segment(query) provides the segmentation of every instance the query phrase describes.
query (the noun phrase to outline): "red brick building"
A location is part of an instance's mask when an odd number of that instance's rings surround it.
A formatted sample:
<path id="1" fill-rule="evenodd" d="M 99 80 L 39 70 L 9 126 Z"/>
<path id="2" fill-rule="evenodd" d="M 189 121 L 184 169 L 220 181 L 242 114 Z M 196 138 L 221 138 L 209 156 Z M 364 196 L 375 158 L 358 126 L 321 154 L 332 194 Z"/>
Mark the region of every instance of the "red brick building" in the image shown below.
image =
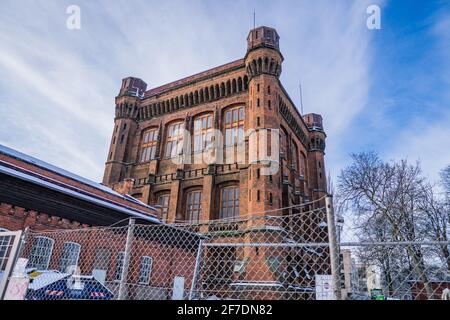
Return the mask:
<path id="1" fill-rule="evenodd" d="M 279 80 L 284 59 L 279 46 L 279 36 L 275 28 L 259 27 L 250 31 L 247 40 L 247 51 L 244 58 L 153 89 L 147 89 L 147 84 L 143 80 L 131 77 L 123 79 L 120 91 L 115 100 L 115 123 L 103 179 L 104 184 L 113 187 L 128 177 L 136 180 L 131 194 L 146 204 L 160 204 L 163 208 L 163 219 L 169 223 L 188 221 L 193 222 L 250 215 L 262 215 L 265 211 L 283 208 L 321 198 L 326 193 L 326 183 L 324 159 L 325 139 L 321 116 L 317 114 L 301 115 Z M 255 146 L 248 134 L 241 135 L 238 130 L 261 132 L 265 130 L 272 138 L 276 133 L 279 144 L 279 153 L 267 162 L 250 161 L 250 153 Z M 198 153 L 209 152 L 214 155 L 213 160 L 197 163 Z M 278 167 L 276 173 L 269 175 L 261 173 L 269 165 Z M 221 144 L 217 141 L 216 131 L 220 132 L 223 138 Z M 292 210 L 285 210 L 277 214 L 291 214 Z M 244 161 L 235 161 L 244 156 Z M 173 161 L 182 157 L 182 161 Z"/>

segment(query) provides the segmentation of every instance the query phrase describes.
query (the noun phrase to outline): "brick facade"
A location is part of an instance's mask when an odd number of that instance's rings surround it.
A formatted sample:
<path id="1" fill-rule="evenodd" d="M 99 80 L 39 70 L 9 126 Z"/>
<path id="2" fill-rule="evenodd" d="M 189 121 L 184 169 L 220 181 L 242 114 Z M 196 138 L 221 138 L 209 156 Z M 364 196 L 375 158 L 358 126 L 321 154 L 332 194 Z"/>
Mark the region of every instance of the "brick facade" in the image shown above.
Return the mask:
<path id="1" fill-rule="evenodd" d="M 44 213 L 34 211 L 4 203 L 0 203 L 0 227 L 7 230 L 14 231 L 23 230 L 28 227 L 36 231 L 51 230 L 61 230 L 86 228 L 90 225 L 80 223 L 76 221 L 73 221 Z"/>

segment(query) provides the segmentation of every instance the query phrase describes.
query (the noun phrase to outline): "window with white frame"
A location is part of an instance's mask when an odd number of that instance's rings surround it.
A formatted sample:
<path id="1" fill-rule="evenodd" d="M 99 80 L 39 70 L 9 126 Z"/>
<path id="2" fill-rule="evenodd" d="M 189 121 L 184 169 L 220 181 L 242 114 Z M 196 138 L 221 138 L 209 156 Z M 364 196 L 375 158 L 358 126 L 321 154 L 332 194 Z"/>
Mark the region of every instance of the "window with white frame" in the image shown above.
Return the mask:
<path id="1" fill-rule="evenodd" d="M 142 284 L 149 284 L 150 280 L 151 273 L 152 269 L 152 258 L 148 256 L 142 256 L 141 258 L 141 262 L 139 278 L 139 283 Z"/>
<path id="2" fill-rule="evenodd" d="M 166 149 L 165 156 L 167 159 L 174 158 L 182 154 L 183 152 L 184 127 L 184 122 L 178 122 L 169 125 L 167 130 L 166 145 Z"/>
<path id="3" fill-rule="evenodd" d="M 199 153 L 207 150 L 212 147 L 213 136 L 212 115 L 210 114 L 197 117 L 194 122 L 194 153 Z"/>
<path id="4" fill-rule="evenodd" d="M 68 267 L 73 266 L 77 266 L 81 248 L 81 245 L 77 243 L 73 242 L 64 242 L 60 258 L 59 267 L 60 271 L 62 272 L 66 272 L 68 271 Z"/>
<path id="5" fill-rule="evenodd" d="M 1 236 L 1 233 L 0 234 L 0 273 L 6 269 L 6 266 L 8 261 L 10 248 L 11 248 L 14 237 L 12 236 Z M 1 229 L 0 232 L 5 232 L 8 231 L 5 229 Z"/>
<path id="6" fill-rule="evenodd" d="M 143 136 L 141 152 L 140 162 L 146 162 L 155 159 L 157 143 L 158 139 L 158 129 L 151 129 L 144 132 Z"/>
<path id="7" fill-rule="evenodd" d="M 115 272 L 114 276 L 114 280 L 119 281 L 121 281 L 124 264 L 125 253 L 122 251 L 120 252 L 119 252 L 117 257 L 116 264 Z"/>
<path id="8" fill-rule="evenodd" d="M 42 236 L 39 236 L 34 239 L 32 247 L 28 264 L 28 268 L 34 268 L 42 270 L 48 269 L 53 249 L 54 244 L 54 240 L 50 238 Z"/>

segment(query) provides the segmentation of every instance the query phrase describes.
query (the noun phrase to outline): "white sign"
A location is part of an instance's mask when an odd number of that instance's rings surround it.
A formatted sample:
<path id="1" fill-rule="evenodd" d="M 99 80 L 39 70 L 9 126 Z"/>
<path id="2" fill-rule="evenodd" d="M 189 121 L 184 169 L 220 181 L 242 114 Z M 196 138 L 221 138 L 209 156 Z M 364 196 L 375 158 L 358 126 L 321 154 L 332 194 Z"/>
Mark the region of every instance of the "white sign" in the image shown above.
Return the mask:
<path id="1" fill-rule="evenodd" d="M 334 295 L 332 277 L 331 275 L 315 275 L 315 282 L 316 300 L 333 300 L 335 299 Z"/>
<path id="2" fill-rule="evenodd" d="M 28 287 L 29 282 L 29 278 L 27 277 L 11 277 L 9 281 L 7 289 L 4 296 L 4 300 L 24 300 Z"/>
<path id="3" fill-rule="evenodd" d="M 28 263 L 28 259 L 24 258 L 18 258 L 14 268 L 13 271 L 12 276 L 15 277 L 24 277 L 26 274 L 25 269 Z"/>
<path id="4" fill-rule="evenodd" d="M 184 284 L 185 280 L 184 277 L 182 277 L 178 276 L 174 278 L 173 291 L 172 296 L 172 300 L 183 300 L 184 298 Z"/>

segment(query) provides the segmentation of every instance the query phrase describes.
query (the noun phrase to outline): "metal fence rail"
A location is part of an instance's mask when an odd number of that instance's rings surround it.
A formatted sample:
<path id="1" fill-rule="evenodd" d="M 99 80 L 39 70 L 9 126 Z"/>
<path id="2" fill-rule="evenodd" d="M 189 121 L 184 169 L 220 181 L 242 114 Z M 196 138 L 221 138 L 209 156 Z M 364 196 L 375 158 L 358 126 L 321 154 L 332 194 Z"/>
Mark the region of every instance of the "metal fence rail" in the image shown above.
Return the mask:
<path id="1" fill-rule="evenodd" d="M 21 251 L 21 257 L 28 259 L 27 274 L 31 281 L 25 299 L 263 299 L 319 300 L 324 299 L 366 299 L 383 297 L 389 299 L 441 299 L 446 288 L 450 288 L 449 262 L 442 255 L 442 248 L 450 246 L 449 242 L 430 241 L 390 242 L 362 242 L 354 241 L 338 242 L 332 208 L 327 204 L 324 208 L 306 210 L 306 207 L 294 208 L 289 215 L 256 216 L 192 224 L 162 225 L 139 225 L 130 220 L 129 226 L 43 232 L 29 232 Z M 339 239 L 347 239 L 340 234 Z"/>

